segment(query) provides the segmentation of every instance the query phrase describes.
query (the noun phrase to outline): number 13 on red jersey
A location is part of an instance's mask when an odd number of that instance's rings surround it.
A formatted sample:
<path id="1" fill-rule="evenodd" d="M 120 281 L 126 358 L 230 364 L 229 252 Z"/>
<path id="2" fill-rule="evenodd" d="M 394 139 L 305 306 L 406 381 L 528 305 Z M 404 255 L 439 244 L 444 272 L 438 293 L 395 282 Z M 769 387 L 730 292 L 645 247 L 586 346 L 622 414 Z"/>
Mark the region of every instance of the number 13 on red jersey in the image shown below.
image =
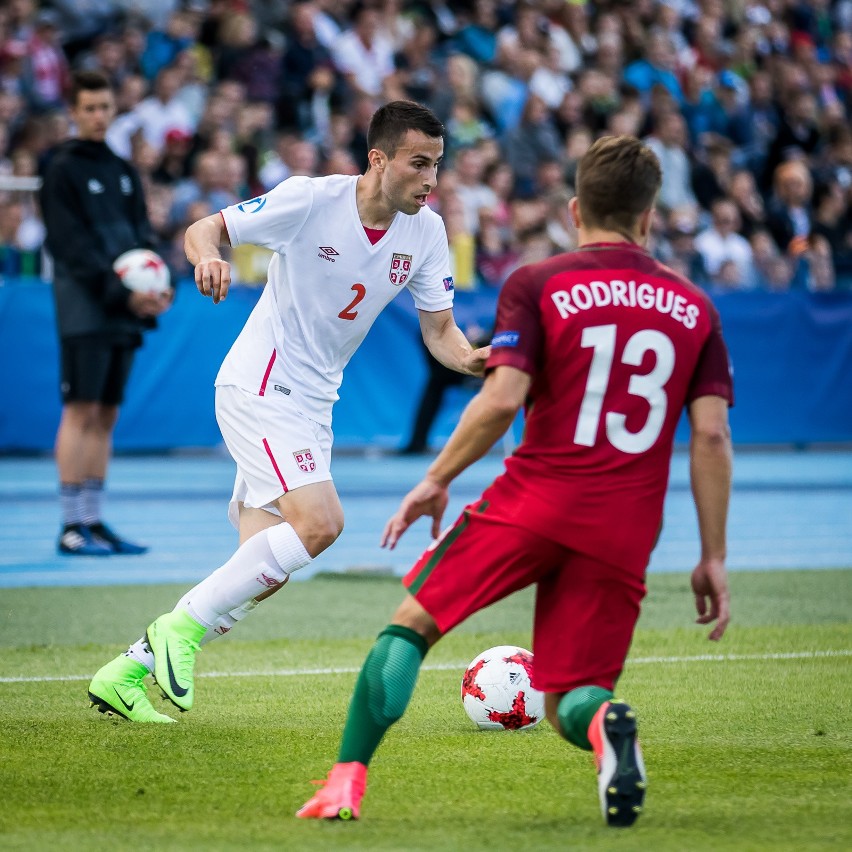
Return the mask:
<path id="1" fill-rule="evenodd" d="M 655 443 L 663 428 L 669 400 L 663 388 L 675 369 L 675 348 L 669 337 L 658 330 L 644 329 L 633 334 L 625 345 L 619 362 L 629 366 L 640 366 L 646 352 L 653 351 L 656 361 L 652 371 L 644 375 L 631 375 L 627 392 L 648 401 L 649 411 L 645 423 L 636 433 L 626 430 L 626 414 L 609 410 L 605 414 L 605 434 L 610 443 L 622 452 L 633 454 L 645 452 Z M 594 446 L 615 356 L 616 324 L 610 324 L 583 328 L 581 347 L 594 349 L 574 436 L 574 443 L 584 446 Z"/>

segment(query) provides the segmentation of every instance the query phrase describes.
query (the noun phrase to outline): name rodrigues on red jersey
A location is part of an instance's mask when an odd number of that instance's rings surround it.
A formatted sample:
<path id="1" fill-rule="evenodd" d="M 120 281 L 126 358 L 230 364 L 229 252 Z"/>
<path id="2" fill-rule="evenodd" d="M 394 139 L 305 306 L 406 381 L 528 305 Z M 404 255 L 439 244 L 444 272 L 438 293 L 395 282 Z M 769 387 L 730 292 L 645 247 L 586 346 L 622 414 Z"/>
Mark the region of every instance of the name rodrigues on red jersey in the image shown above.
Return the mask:
<path id="1" fill-rule="evenodd" d="M 635 280 L 626 281 L 615 279 L 610 281 L 594 281 L 574 284 L 568 289 L 557 290 L 551 294 L 551 298 L 560 315 L 564 319 L 594 307 L 618 306 L 637 307 L 647 310 L 656 310 L 660 313 L 669 315 L 688 329 L 696 328 L 700 307 L 668 287 L 644 283 L 637 284 Z"/>

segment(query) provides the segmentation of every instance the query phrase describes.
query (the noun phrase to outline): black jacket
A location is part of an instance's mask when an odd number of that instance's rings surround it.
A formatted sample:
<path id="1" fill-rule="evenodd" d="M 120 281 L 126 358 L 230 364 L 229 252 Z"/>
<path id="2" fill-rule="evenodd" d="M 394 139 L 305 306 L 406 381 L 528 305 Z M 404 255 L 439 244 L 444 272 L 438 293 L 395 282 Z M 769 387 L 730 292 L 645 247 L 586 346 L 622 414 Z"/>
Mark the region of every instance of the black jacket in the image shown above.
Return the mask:
<path id="1" fill-rule="evenodd" d="M 105 143 L 74 139 L 61 144 L 49 160 L 39 198 L 46 229 L 46 246 L 54 261 L 54 292 L 60 338 L 94 334 L 116 339 L 141 340 L 140 331 L 154 326 L 153 321 L 140 319 L 128 309 L 129 290 L 125 288 L 112 268 L 113 261 L 122 253 L 132 248 L 153 246 L 153 233 L 148 220 L 140 178 L 134 168 L 112 152 Z"/>

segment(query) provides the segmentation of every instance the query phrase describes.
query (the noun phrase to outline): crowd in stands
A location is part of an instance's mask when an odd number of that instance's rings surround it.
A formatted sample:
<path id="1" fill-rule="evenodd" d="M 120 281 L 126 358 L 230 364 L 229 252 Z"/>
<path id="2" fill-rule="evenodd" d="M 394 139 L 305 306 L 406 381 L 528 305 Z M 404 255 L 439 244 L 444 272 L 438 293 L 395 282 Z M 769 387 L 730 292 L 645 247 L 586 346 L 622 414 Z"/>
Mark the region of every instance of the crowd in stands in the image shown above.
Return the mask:
<path id="1" fill-rule="evenodd" d="M 181 246 L 186 225 L 235 201 L 261 194 L 290 175 L 357 174 L 366 168 L 366 129 L 375 107 L 389 99 L 410 98 L 432 107 L 446 127 L 446 156 L 430 203 L 446 221 L 458 287 L 499 287 L 514 267 L 574 247 L 577 237 L 567 212 L 578 159 L 601 134 L 633 134 L 647 140 L 662 162 L 664 179 L 650 248 L 655 255 L 712 292 L 752 289 L 825 291 L 852 287 L 852 0 L 441 0 L 354 2 L 350 0 L 86 0 L 7 0 L 0 8 L 0 178 L 39 176 L 55 145 L 73 133 L 65 103 L 72 70 L 101 69 L 115 85 L 119 112 L 107 138 L 111 148 L 134 163 L 142 176 L 161 251 L 178 274 L 189 274 Z M 44 232 L 33 193 L 6 189 L 0 198 L 0 275 L 35 273 Z M 249 257 L 240 269 L 243 280 L 262 280 L 264 264 Z"/>

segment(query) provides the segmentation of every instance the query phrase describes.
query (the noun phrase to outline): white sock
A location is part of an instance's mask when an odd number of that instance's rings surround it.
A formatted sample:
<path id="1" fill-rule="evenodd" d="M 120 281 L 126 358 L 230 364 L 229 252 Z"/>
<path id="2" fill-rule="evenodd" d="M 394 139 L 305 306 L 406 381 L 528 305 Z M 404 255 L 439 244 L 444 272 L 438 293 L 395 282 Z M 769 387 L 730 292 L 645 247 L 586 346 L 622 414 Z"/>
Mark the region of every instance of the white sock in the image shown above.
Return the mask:
<path id="1" fill-rule="evenodd" d="M 152 673 L 155 667 L 154 656 L 144 635 L 130 646 L 125 653 L 125 655 L 141 663 Z"/>
<path id="2" fill-rule="evenodd" d="M 238 622 L 244 619 L 252 610 L 256 608 L 259 602 L 256 600 L 252 600 L 242 606 L 235 609 L 220 617 L 215 625 L 207 630 L 207 631 L 200 641 L 200 645 L 204 645 L 211 641 L 224 635 Z"/>
<path id="3" fill-rule="evenodd" d="M 311 558 L 292 526 L 285 522 L 257 533 L 241 545 L 228 561 L 183 597 L 179 605 L 199 622 L 215 629 L 221 617 L 246 605 L 260 594 L 285 582 L 289 574 L 311 562 Z"/>

